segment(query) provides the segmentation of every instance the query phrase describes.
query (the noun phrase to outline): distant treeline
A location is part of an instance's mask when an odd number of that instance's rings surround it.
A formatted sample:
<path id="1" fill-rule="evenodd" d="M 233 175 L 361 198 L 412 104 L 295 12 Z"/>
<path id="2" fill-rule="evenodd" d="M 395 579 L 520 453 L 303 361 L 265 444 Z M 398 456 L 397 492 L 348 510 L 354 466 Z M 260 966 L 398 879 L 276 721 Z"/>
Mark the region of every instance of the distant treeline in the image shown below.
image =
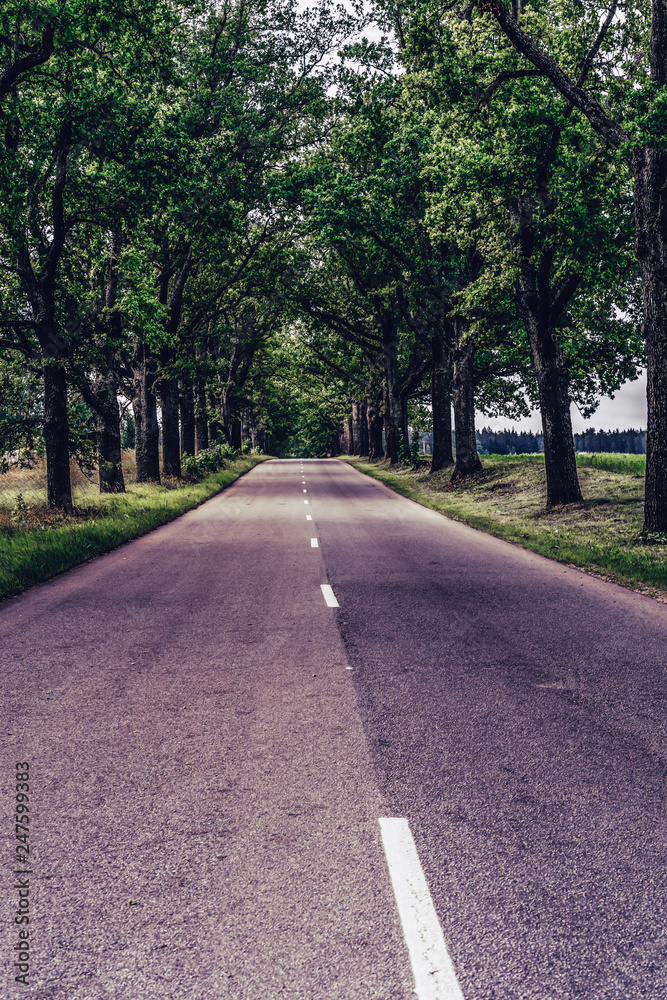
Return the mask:
<path id="1" fill-rule="evenodd" d="M 634 429 L 607 431 L 590 428 L 581 433 L 574 433 L 575 448 L 577 452 L 601 452 L 646 454 L 646 431 Z M 482 454 L 505 454 L 540 453 L 544 451 L 543 437 L 541 433 L 510 430 L 494 431 L 488 426 L 477 432 L 478 451 Z"/>

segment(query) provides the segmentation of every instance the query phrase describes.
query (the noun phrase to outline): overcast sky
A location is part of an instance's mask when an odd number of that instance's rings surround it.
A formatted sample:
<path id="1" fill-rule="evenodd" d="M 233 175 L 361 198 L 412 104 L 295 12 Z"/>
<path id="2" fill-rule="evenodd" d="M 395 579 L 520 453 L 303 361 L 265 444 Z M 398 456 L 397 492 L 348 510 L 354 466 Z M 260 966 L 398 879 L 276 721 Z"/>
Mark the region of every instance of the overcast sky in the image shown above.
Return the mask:
<path id="1" fill-rule="evenodd" d="M 575 406 L 571 406 L 573 431 L 577 433 L 591 427 L 597 430 L 623 430 L 631 428 L 646 429 L 646 378 L 643 372 L 641 377 L 635 381 L 625 383 L 613 398 L 603 397 L 597 410 L 590 419 L 584 420 Z M 541 431 L 541 423 L 539 412 L 535 410 L 530 417 L 514 421 L 503 417 L 495 418 L 488 417 L 481 413 L 476 414 L 476 424 L 478 429 L 489 426 L 494 430 L 511 429 Z"/>

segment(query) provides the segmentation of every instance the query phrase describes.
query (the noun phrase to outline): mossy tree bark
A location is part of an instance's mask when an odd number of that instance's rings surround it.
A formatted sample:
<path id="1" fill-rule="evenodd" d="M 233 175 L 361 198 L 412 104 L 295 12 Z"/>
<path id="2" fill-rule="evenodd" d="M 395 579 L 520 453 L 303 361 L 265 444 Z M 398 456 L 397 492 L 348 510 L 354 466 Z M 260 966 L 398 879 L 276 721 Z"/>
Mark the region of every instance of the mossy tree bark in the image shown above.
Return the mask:
<path id="1" fill-rule="evenodd" d="M 381 458 L 383 453 L 382 440 L 382 435 L 383 419 L 379 407 L 375 401 L 368 399 L 366 409 L 367 423 L 368 445 L 368 455 L 371 460 Z"/>
<path id="2" fill-rule="evenodd" d="M 49 506 L 72 514 L 73 509 L 70 474 L 69 430 L 67 411 L 68 394 L 66 373 L 62 365 L 55 361 L 45 363 L 44 374 L 44 434 L 47 459 L 47 497 Z"/>
<path id="3" fill-rule="evenodd" d="M 146 345 L 136 337 L 134 347 L 134 378 L 132 390 L 132 402 L 135 421 L 135 437 L 136 479 L 138 483 L 160 482 L 159 443 L 159 426 L 157 416 L 157 402 L 154 390 L 157 368 L 157 362 Z"/>
<path id="4" fill-rule="evenodd" d="M 110 367 L 99 373 L 93 388 L 97 418 L 98 465 L 100 493 L 125 493 L 125 485 L 122 467 L 120 408 L 118 402 L 118 380 L 114 369 Z"/>
<path id="5" fill-rule="evenodd" d="M 181 455 L 195 455 L 195 409 L 193 388 L 191 384 L 186 381 L 179 382 L 180 394 L 180 424 L 181 434 L 180 438 L 181 450 Z"/>
<path id="6" fill-rule="evenodd" d="M 432 338 L 432 356 L 431 389 L 433 429 L 433 451 L 430 472 L 434 473 L 454 463 L 452 447 L 452 420 L 451 413 L 452 395 L 451 391 L 452 377 L 451 351 L 447 347 L 444 336 Z"/>
<path id="7" fill-rule="evenodd" d="M 455 467 L 451 478 L 452 482 L 461 481 L 471 474 L 480 470 L 482 466 L 477 450 L 475 424 L 473 369 L 474 365 L 474 342 L 467 332 L 466 324 L 461 320 L 455 322 L 456 340 L 454 351 L 453 399 L 456 451 Z"/>

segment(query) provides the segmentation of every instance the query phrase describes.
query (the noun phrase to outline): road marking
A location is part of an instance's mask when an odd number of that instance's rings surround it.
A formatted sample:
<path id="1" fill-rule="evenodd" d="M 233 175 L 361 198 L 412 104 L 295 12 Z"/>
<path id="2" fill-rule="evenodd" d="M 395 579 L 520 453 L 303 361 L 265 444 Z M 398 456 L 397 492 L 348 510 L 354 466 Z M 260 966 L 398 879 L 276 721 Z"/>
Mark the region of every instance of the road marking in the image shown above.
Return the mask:
<path id="1" fill-rule="evenodd" d="M 464 1000 L 446 945 L 407 819 L 403 818 L 380 818 L 379 822 L 392 885 L 415 980 L 415 992 L 419 1000 Z"/>
<path id="2" fill-rule="evenodd" d="M 318 547 L 318 539 L 316 538 L 311 538 L 311 547 L 316 548 Z"/>
<path id="3" fill-rule="evenodd" d="M 306 519 L 310 521 L 312 520 L 312 516 L 308 514 L 306 515 Z"/>
<path id="4" fill-rule="evenodd" d="M 304 504 L 308 504 L 309 502 L 306 498 L 304 501 Z"/>
<path id="5" fill-rule="evenodd" d="M 303 489 L 303 493 L 307 493 L 307 490 L 305 489 Z"/>
<path id="6" fill-rule="evenodd" d="M 327 606 L 332 607 L 339 607 L 338 602 L 334 594 L 331 586 L 323 584 L 321 588 Z"/>

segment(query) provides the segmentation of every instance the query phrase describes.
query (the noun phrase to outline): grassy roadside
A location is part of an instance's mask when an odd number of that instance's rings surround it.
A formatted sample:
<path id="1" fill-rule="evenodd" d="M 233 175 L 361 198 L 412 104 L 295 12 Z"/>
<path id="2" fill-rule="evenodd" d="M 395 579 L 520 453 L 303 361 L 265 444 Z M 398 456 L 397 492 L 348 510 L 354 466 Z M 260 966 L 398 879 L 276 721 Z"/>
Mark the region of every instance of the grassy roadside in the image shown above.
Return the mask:
<path id="1" fill-rule="evenodd" d="M 230 461 L 227 467 L 198 483 L 180 485 L 174 488 L 160 486 L 132 484 L 127 487 L 127 493 L 119 495 L 84 495 L 80 498 L 75 497 L 75 515 L 70 517 L 62 515 L 48 518 L 43 511 L 27 507 L 11 516 L 0 514 L 0 599 L 16 595 L 34 584 L 42 582 L 95 556 L 105 553 L 170 521 L 214 496 L 266 458 L 266 456 L 247 456 Z"/>
<path id="2" fill-rule="evenodd" d="M 658 536 L 647 539 L 640 537 L 643 520 L 644 456 L 578 455 L 579 476 L 585 502 L 549 509 L 545 508 L 546 488 L 543 458 L 530 456 L 490 456 L 483 459 L 484 469 L 460 484 L 450 484 L 451 470 L 429 475 L 427 465 L 416 471 L 406 468 L 391 469 L 383 463 L 345 458 L 357 469 L 383 482 L 397 492 L 423 505 L 492 535 L 518 544 L 533 551 L 626 586 L 667 602 L 667 537 Z"/>

